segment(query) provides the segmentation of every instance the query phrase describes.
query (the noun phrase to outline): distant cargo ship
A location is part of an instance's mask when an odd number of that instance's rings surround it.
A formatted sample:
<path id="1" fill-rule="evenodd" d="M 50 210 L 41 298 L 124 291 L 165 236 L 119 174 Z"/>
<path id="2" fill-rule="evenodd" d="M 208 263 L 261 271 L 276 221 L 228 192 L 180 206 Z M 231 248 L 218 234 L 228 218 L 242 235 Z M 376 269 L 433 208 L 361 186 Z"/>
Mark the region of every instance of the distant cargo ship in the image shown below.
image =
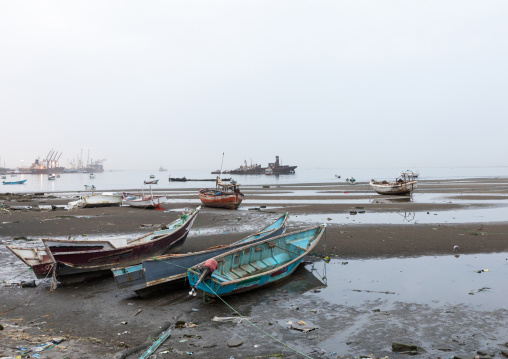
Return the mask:
<path id="1" fill-rule="evenodd" d="M 29 171 L 34 174 L 42 174 L 63 173 L 65 168 L 58 166 L 58 162 L 62 154 L 62 152 L 59 153 L 56 151 L 51 150 L 48 154 L 44 160 L 35 159 L 30 168 Z"/>
<path id="2" fill-rule="evenodd" d="M 78 173 L 87 172 L 93 173 L 104 172 L 103 164 L 102 164 L 104 160 L 98 160 L 94 161 L 92 160 L 88 163 L 86 165 L 80 161 L 78 161 L 78 166 L 74 165 L 69 168 L 66 168 L 62 166 L 59 166 L 59 160 L 63 152 L 59 152 L 51 150 L 48 154 L 45 159 L 41 160 L 39 158 L 35 159 L 30 168 L 22 173 L 43 174 L 70 173 Z"/>
<path id="3" fill-rule="evenodd" d="M 269 163 L 267 168 L 257 164 L 252 165 L 248 166 L 246 161 L 245 165 L 233 170 L 226 170 L 221 173 L 223 174 L 236 174 L 240 175 L 263 174 L 268 174 L 266 173 L 275 174 L 291 174 L 295 173 L 296 166 L 281 165 L 279 160 L 279 156 L 276 156 L 276 161 L 273 163 Z M 213 174 L 221 174 L 220 170 L 210 172 Z"/>

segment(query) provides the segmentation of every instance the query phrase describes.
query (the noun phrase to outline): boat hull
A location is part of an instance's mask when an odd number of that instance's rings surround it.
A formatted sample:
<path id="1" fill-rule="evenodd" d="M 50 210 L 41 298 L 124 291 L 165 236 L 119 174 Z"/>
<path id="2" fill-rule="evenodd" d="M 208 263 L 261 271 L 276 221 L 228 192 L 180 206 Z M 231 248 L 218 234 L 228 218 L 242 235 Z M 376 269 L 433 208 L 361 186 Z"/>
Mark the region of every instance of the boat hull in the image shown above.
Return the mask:
<path id="1" fill-rule="evenodd" d="M 2 183 L 5 185 L 23 184 L 27 181 L 25 180 L 21 180 L 19 181 L 3 181 Z"/>
<path id="2" fill-rule="evenodd" d="M 113 273 L 116 282 L 119 288 L 129 288 L 133 290 L 141 297 L 146 297 L 156 292 L 160 292 L 175 289 L 187 285 L 187 269 L 211 258 L 246 245 L 284 234 L 286 230 L 287 215 L 286 213 L 268 226 L 256 233 L 230 245 L 187 254 L 162 256 L 157 258 L 144 260 L 142 264 L 126 268 L 113 269 Z"/>
<path id="3" fill-rule="evenodd" d="M 54 269 L 57 279 L 64 285 L 107 274 L 111 275 L 111 269 L 118 267 L 124 267 L 139 264 L 145 259 L 163 254 L 176 252 L 184 243 L 200 209 L 199 207 L 191 213 L 167 225 L 167 229 L 162 229 L 148 234 L 136 239 L 128 241 L 124 240 L 115 241 L 111 240 L 102 241 L 43 239 L 44 248 L 31 248 L 29 253 L 22 252 L 19 247 L 10 247 L 9 249 L 31 267 L 38 278 L 47 277 Z"/>
<path id="4" fill-rule="evenodd" d="M 388 182 L 384 183 L 380 182 L 372 181 L 370 183 L 370 187 L 379 194 L 386 195 L 408 195 L 417 188 L 417 181 L 410 181 L 401 183 L 393 182 Z"/>
<path id="5" fill-rule="evenodd" d="M 130 206 L 138 208 L 153 208 L 159 206 L 163 204 L 168 200 L 167 196 L 163 195 L 145 195 L 135 194 L 123 193 L 123 201 Z"/>
<path id="6" fill-rule="evenodd" d="M 209 277 L 201 278 L 204 272 L 203 265 L 194 266 L 187 271 L 190 286 L 196 287 L 207 295 L 212 296 L 224 296 L 253 290 L 279 281 L 290 276 L 309 252 L 316 246 L 325 230 L 324 225 L 313 228 L 287 234 L 264 240 L 260 242 L 248 245 L 213 258 L 217 265 L 215 271 Z"/>
<path id="7" fill-rule="evenodd" d="M 90 196 L 83 196 L 82 198 L 84 203 L 83 206 L 85 208 L 99 207 L 116 206 L 122 206 L 123 197 L 120 195 L 92 195 Z"/>
<path id="8" fill-rule="evenodd" d="M 207 189 L 199 190 L 199 197 L 201 201 L 204 206 L 216 208 L 237 209 L 243 201 L 244 197 L 243 193 L 239 192 L 233 193 L 226 193 L 222 192 L 216 193 Z"/>

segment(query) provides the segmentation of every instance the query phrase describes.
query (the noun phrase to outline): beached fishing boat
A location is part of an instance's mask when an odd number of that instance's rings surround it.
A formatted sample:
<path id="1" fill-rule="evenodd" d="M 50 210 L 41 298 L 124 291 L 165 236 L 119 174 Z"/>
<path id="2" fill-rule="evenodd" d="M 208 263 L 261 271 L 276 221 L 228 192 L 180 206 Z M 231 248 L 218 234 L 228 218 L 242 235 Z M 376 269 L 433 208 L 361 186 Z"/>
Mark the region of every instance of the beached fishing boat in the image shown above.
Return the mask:
<path id="1" fill-rule="evenodd" d="M 245 195 L 239 191 L 239 185 L 236 181 L 232 180 L 228 182 L 223 182 L 218 176 L 216 179 L 216 189 L 211 189 L 207 188 L 199 190 L 199 197 L 204 206 L 211 207 L 233 209 L 237 209 L 243 200 Z"/>
<path id="2" fill-rule="evenodd" d="M 386 195 L 404 195 L 411 194 L 417 187 L 417 181 L 412 178 L 408 177 L 407 175 L 403 175 L 394 181 L 387 181 L 385 180 L 381 181 L 377 181 L 373 179 L 370 182 L 370 187 L 379 194 Z"/>
<path id="3" fill-rule="evenodd" d="M 123 191 L 122 195 L 125 202 L 129 205 L 133 207 L 140 208 L 145 208 L 149 209 L 154 208 L 161 208 L 161 204 L 165 203 L 168 199 L 166 195 L 153 195 L 152 193 L 148 194 L 140 193 L 142 194 L 136 193 L 137 194 L 124 192 Z"/>
<path id="4" fill-rule="evenodd" d="M 81 207 L 86 208 L 98 207 L 117 206 L 121 206 L 122 204 L 123 198 L 122 194 L 115 193 L 109 192 L 104 192 L 100 194 L 85 195 L 81 197 L 82 203 Z"/>
<path id="5" fill-rule="evenodd" d="M 184 243 L 200 209 L 199 207 L 182 215 L 176 220 L 164 226 L 160 229 L 140 237 L 128 240 L 124 238 L 112 238 L 104 240 L 47 239 L 42 239 L 44 247 L 40 248 L 32 248 L 7 246 L 12 252 L 32 268 L 37 278 L 46 278 L 54 274 L 58 280 L 64 284 L 74 283 L 97 277 L 111 274 L 111 269 L 139 264 L 145 259 L 160 255 L 177 251 Z"/>
<path id="6" fill-rule="evenodd" d="M 241 247 L 210 259 L 204 263 L 194 266 L 187 271 L 189 283 L 194 289 L 190 292 L 194 295 L 196 288 L 211 296 L 224 296 L 252 290 L 274 283 L 290 276 L 304 258 L 317 244 L 325 231 L 325 226 L 321 225 L 312 228 L 286 234 Z"/>
<path id="7" fill-rule="evenodd" d="M 141 264 L 129 267 L 113 269 L 113 274 L 117 284 L 120 289 L 128 288 L 134 291 L 141 297 L 145 297 L 156 292 L 171 290 L 177 288 L 187 285 L 187 269 L 205 261 L 213 257 L 249 244 L 257 242 L 280 235 L 285 233 L 288 214 L 285 213 L 268 226 L 253 234 L 245 238 L 228 245 L 220 245 L 201 251 L 175 255 L 171 254 L 148 259 L 144 260 Z"/>
<path id="8" fill-rule="evenodd" d="M 3 181 L 1 182 L 5 185 L 22 184 L 23 184 L 28 180 L 24 179 L 26 180 L 14 181 Z"/>

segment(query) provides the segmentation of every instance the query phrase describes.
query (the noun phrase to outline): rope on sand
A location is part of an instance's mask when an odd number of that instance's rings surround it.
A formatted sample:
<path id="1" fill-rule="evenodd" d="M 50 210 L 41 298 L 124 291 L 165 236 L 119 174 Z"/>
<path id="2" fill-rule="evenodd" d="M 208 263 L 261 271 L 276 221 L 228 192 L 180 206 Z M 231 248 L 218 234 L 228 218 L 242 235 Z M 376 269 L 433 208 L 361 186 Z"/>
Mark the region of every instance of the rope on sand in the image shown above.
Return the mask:
<path id="1" fill-rule="evenodd" d="M 254 323 L 250 321 L 248 317 L 246 317 L 241 314 L 234 308 L 229 304 L 211 288 L 209 287 L 207 283 L 203 281 L 202 283 L 206 285 L 214 295 L 218 298 L 232 310 L 241 318 L 245 320 L 252 326 L 257 329 L 270 338 L 299 354 L 302 355 L 307 358 L 311 359 L 313 358 L 305 354 L 283 342 L 277 338 L 268 333 L 263 329 L 258 326 Z"/>

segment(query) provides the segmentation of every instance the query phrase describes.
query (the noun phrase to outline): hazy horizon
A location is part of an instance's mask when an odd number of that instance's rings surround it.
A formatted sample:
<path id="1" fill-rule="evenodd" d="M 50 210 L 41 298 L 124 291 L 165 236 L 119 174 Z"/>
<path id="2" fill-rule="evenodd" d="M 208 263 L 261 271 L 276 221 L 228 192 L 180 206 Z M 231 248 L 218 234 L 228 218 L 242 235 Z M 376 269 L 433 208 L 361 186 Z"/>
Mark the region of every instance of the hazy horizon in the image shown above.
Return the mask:
<path id="1" fill-rule="evenodd" d="M 224 152 L 223 169 L 235 169 L 247 161 L 265 166 L 278 155 L 283 163 L 301 168 L 384 168 L 415 169 L 429 167 L 506 167 L 508 121 L 507 82 L 508 44 L 508 2 L 492 0 L 486 3 L 471 1 L 333 1 L 178 2 L 174 1 L 45 1 L 1 2 L 0 7 L 0 40 L 3 48 L 0 64 L 1 127 L 0 164 L 13 168 L 29 166 L 37 158 L 44 159 L 51 149 L 62 153 L 60 167 L 78 159 L 105 159 L 104 170 L 202 169 L 219 170 Z"/>

